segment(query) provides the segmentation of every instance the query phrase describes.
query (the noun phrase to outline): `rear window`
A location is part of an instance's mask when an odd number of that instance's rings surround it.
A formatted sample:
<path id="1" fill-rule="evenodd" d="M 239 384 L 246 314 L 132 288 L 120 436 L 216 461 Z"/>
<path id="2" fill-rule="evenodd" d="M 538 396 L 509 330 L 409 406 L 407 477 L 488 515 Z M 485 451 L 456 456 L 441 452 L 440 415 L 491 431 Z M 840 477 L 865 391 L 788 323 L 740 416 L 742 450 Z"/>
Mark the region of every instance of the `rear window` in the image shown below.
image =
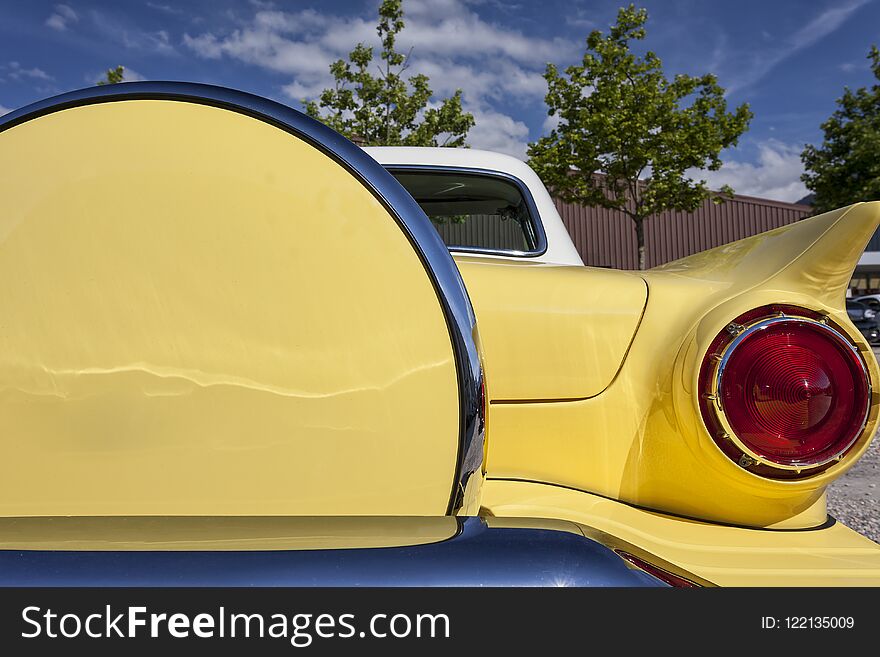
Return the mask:
<path id="1" fill-rule="evenodd" d="M 542 249 L 541 239 L 531 204 L 518 184 L 506 178 L 488 174 L 405 170 L 389 170 L 415 199 L 430 219 L 445 243 L 453 250 L 520 255 L 537 255 Z"/>

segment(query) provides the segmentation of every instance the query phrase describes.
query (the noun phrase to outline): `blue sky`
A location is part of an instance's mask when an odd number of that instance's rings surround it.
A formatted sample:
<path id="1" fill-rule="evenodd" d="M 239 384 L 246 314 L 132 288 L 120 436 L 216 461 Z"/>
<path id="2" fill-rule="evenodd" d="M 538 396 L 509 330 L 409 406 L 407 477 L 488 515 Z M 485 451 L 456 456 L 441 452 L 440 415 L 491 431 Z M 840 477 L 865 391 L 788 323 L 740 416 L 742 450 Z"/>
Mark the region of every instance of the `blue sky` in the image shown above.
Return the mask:
<path id="1" fill-rule="evenodd" d="M 64 91 L 90 85 L 109 67 L 124 64 L 134 79 L 201 81 L 243 89 L 299 107 L 300 99 L 315 96 L 329 82 L 328 63 L 348 52 L 358 40 L 373 42 L 377 0 L 295 0 L 270 2 L 241 0 L 69 1 L 64 3 L 0 0 L 0 113 Z M 880 43 L 880 0 L 742 0 L 738 1 L 658 0 L 639 3 L 649 10 L 648 38 L 643 44 L 661 56 L 667 74 L 714 72 L 728 91 L 730 105 L 750 102 L 756 118 L 737 148 L 725 152 L 723 170 L 703 176 L 714 186 L 729 183 L 740 193 L 792 201 L 804 195 L 799 154 L 804 144 L 821 139 L 820 124 L 831 112 L 844 86 L 861 87 L 873 81 L 866 56 L 871 43 Z M 428 73 L 435 91 L 445 96 L 462 87 L 467 108 L 478 120 L 470 138 L 471 145 L 524 156 L 526 144 L 548 128 L 542 73 L 548 60 L 563 66 L 579 60 L 587 33 L 613 23 L 619 3 L 599 0 L 403 0 L 407 27 L 401 36 L 401 48 L 413 47 L 411 71 Z"/>

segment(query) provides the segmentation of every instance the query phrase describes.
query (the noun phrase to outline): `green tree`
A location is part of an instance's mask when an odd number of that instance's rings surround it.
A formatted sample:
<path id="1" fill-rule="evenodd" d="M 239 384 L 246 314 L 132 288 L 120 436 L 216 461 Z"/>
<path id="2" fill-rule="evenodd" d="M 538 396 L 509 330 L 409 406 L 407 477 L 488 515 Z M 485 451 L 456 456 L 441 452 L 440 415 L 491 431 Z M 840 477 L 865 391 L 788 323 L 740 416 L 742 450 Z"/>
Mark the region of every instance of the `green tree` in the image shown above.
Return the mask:
<path id="1" fill-rule="evenodd" d="M 692 180 L 687 172 L 692 169 L 717 170 L 721 165 L 720 150 L 736 144 L 739 137 L 747 128 L 752 115 L 747 103 L 728 113 L 723 91 L 712 74 L 699 76 L 677 75 L 670 81 L 664 76 L 660 59 L 650 50 L 640 57 L 630 50 L 630 41 L 645 39 L 646 10 L 631 6 L 619 9 L 616 23 L 606 35 L 596 29 L 588 36 L 582 63 L 566 68 L 563 76 L 553 63 L 546 68 L 548 115 L 559 117 L 559 126 L 529 146 L 530 164 L 554 192 L 569 202 L 618 210 L 634 222 L 637 240 L 639 268 L 645 269 L 644 221 L 666 210 L 694 211 L 707 197 L 721 203 L 723 196 L 708 189 L 704 180 Z M 732 190 L 725 186 L 722 194 L 731 195 Z"/>
<path id="2" fill-rule="evenodd" d="M 856 90 L 845 88 L 843 96 L 837 100 L 838 109 L 821 126 L 825 136 L 820 147 L 807 145 L 801 155 L 806 171 L 801 178 L 809 189 L 815 193 L 814 208 L 819 212 L 824 212 L 856 202 L 880 199 L 880 116 L 880 50 L 873 45 L 868 55 L 873 73 L 878 82 L 869 88 L 863 87 Z"/>
<path id="3" fill-rule="evenodd" d="M 382 46 L 377 76 L 370 73 L 374 58 L 373 48 L 360 43 L 350 53 L 347 61 L 341 59 L 331 64 L 330 71 L 335 80 L 335 86 L 324 90 L 317 101 L 303 101 L 308 115 L 321 121 L 347 137 L 358 141 L 364 145 L 465 146 L 468 130 L 474 125 L 474 116 L 462 110 L 462 92 L 458 89 L 454 95 L 428 107 L 432 94 L 428 77 L 420 74 L 405 79 L 403 75 L 410 63 L 411 51 L 405 55 L 395 49 L 397 36 L 404 27 L 401 0 L 383 0 L 379 10 L 377 30 Z"/>
<path id="4" fill-rule="evenodd" d="M 124 81 L 124 66 L 119 65 L 114 68 L 108 69 L 105 73 L 105 77 L 97 82 L 97 86 L 120 83 Z"/>

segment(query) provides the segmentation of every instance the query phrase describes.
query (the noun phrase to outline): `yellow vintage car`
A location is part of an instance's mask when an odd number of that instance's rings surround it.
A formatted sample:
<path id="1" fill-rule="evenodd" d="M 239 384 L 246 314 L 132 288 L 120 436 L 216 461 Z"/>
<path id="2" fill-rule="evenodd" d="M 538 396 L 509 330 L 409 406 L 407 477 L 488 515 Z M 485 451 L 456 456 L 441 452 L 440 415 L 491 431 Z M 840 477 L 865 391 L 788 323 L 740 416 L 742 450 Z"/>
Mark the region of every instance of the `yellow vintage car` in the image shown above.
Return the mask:
<path id="1" fill-rule="evenodd" d="M 846 315 L 844 295 L 853 267 L 880 221 L 880 203 L 861 203 L 640 273 L 583 267 L 543 185 L 524 163 L 502 156 L 468 149 L 361 149 L 293 109 L 249 94 L 202 84 L 141 82 L 85 89 L 42 101 L 0 118 L 0 503 L 0 585 L 217 583 L 248 584 L 578 584 L 706 586 L 879 585 L 880 547 L 827 515 L 824 489 L 863 455 L 878 426 L 880 371 L 870 348 Z M 427 563 L 449 549 L 480 568 L 428 575 Z"/>

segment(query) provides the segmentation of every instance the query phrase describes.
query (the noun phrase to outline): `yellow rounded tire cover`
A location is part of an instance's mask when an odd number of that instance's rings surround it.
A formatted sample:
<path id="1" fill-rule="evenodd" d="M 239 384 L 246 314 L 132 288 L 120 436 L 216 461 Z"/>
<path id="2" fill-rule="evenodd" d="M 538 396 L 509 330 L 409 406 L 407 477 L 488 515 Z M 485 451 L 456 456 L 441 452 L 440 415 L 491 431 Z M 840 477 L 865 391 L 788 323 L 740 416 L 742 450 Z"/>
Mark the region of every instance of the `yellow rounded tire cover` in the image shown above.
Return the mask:
<path id="1" fill-rule="evenodd" d="M 144 99 L 79 106 L 37 117 L 0 132 L 0 432 L 0 516 L 124 515 L 445 514 L 456 469 L 459 421 L 455 360 L 443 312 L 425 266 L 388 210 L 346 169 L 313 145 L 273 125 L 235 111 L 189 102 Z"/>

